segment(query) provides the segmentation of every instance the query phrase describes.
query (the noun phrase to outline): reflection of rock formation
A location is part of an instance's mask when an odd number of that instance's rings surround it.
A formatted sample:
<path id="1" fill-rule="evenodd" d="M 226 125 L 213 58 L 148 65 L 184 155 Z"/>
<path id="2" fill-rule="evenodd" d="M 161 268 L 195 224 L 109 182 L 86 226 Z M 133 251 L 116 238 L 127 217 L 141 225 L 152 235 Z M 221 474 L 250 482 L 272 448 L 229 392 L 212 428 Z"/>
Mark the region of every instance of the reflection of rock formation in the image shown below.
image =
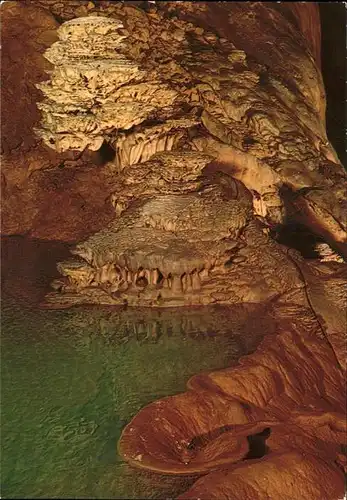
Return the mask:
<path id="1" fill-rule="evenodd" d="M 178 474 L 203 473 L 223 466 L 224 472 L 215 472 L 197 482 L 183 498 L 265 498 L 280 498 L 285 482 L 282 471 L 284 467 L 291 485 L 290 498 L 342 498 L 344 484 L 342 471 L 333 463 L 344 466 L 341 446 L 346 440 L 346 424 L 344 416 L 345 399 L 342 373 L 337 366 L 334 354 L 321 337 L 321 326 L 309 310 L 289 303 L 276 303 L 272 311 L 278 323 L 277 336 L 268 335 L 254 354 L 242 358 L 237 367 L 193 377 L 188 383 L 189 392 L 158 401 L 144 408 L 124 429 L 119 448 L 123 456 L 135 466 L 160 472 Z M 230 465 L 246 457 L 249 452 L 254 452 L 247 437 L 257 434 L 267 427 L 271 432 L 264 448 L 265 458 L 254 462 L 244 462 L 238 465 Z M 325 472 L 324 482 L 318 480 L 317 469 Z M 258 485 L 258 479 L 268 474 L 269 480 Z M 300 469 L 300 480 L 296 475 Z"/>
<path id="2" fill-rule="evenodd" d="M 255 304 L 235 304 L 231 306 L 209 306 L 193 308 L 170 308 L 166 309 L 150 308 L 139 308 L 133 309 L 127 308 L 117 309 L 113 312 L 108 308 L 104 310 L 74 310 L 72 315 L 64 324 L 73 332 L 91 328 L 94 332 L 102 331 L 103 338 L 112 342 L 137 340 L 142 343 L 156 343 L 160 338 L 171 337 L 207 339 L 225 338 L 227 342 L 235 343 L 240 351 L 244 353 L 252 351 L 262 337 L 262 332 L 266 331 L 270 334 L 274 334 L 276 330 L 275 322 L 268 314 L 268 306 Z"/>

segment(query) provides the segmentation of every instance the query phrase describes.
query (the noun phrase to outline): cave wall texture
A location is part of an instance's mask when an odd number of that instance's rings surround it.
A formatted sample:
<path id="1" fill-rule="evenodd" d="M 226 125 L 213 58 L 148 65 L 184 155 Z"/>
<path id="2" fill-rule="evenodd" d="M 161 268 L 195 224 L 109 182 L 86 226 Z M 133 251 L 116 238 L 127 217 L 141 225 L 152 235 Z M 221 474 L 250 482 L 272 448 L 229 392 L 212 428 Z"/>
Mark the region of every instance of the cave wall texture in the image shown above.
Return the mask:
<path id="1" fill-rule="evenodd" d="M 2 234 L 28 234 L 39 238 L 75 241 L 95 232 L 112 219 L 113 210 L 108 200 L 113 190 L 113 176 L 105 162 L 113 158 L 112 150 L 105 148 L 95 154 L 90 152 L 58 154 L 42 145 L 33 131 L 39 120 L 39 112 L 35 103 L 43 97 L 34 84 L 47 78 L 44 72 L 50 64 L 41 56 L 55 38 L 54 30 L 62 21 L 97 11 L 99 7 L 108 15 L 116 2 L 98 2 L 94 4 L 86 1 L 73 2 L 35 1 L 26 0 L 21 2 L 15 1 L 2 3 L 1 14 L 3 19 L 2 40 L 2 72 L 3 76 L 2 99 L 2 177 Z M 344 160 L 344 115 L 342 101 L 344 93 L 343 80 L 345 60 L 342 47 L 344 24 L 341 20 L 345 12 L 343 5 L 322 3 L 320 7 L 323 31 L 323 69 L 325 82 L 328 89 L 328 110 L 327 115 L 329 136 L 342 161 Z M 294 14 L 318 63 L 320 59 L 320 31 L 317 19 L 318 11 L 314 11 L 309 4 L 295 3 L 288 3 L 288 10 Z M 145 2 L 126 2 L 130 5 L 144 6 Z M 95 190 L 93 196 L 88 196 L 91 189 Z"/>
<path id="2" fill-rule="evenodd" d="M 3 91 L 2 100 L 2 233 L 25 234 L 39 238 L 79 242 L 72 251 L 74 258 L 57 264 L 61 277 L 53 283 L 55 290 L 47 298 L 45 307 L 68 307 L 79 303 L 158 307 L 242 303 L 263 304 L 277 326 L 277 333 L 266 335 L 257 350 L 229 369 L 195 375 L 188 383 L 186 392 L 154 402 L 142 409 L 124 429 L 119 445 L 120 454 L 133 466 L 165 474 L 195 474 L 203 476 L 180 498 L 227 499 L 342 499 L 346 464 L 345 369 L 346 245 L 346 173 L 326 135 L 325 118 L 326 99 L 320 67 L 320 23 L 317 3 L 163 2 L 101 2 L 40 0 L 6 3 L 1 6 Z M 308 259 L 272 238 L 274 229 L 291 221 L 302 224 L 332 247 L 330 258 Z M 101 146 L 100 134 L 108 139 L 100 151 L 87 151 L 83 145 Z M 253 442 L 263 443 L 264 455 L 253 457 Z M 93 68 L 93 56 L 99 60 L 99 68 Z M 105 67 L 113 70 L 105 80 Z"/>
<path id="3" fill-rule="evenodd" d="M 41 144 L 39 138 L 35 136 L 34 128 L 41 116 L 36 104 L 41 98 L 41 93 L 34 85 L 48 77 L 45 71 L 51 66 L 43 56 L 44 51 L 56 40 L 56 30 L 59 24 L 48 10 L 40 8 L 37 2 L 7 2 L 1 5 L 2 39 L 1 64 L 2 72 L 2 114 L 1 127 L 2 169 L 1 180 L 2 184 L 1 225 L 2 234 L 25 234 L 39 238 L 66 241 L 74 241 L 99 229 L 112 218 L 113 212 L 112 206 L 105 201 L 107 197 L 108 176 L 107 170 L 100 166 L 100 159 L 90 154 L 78 155 L 71 153 L 60 155 Z"/>

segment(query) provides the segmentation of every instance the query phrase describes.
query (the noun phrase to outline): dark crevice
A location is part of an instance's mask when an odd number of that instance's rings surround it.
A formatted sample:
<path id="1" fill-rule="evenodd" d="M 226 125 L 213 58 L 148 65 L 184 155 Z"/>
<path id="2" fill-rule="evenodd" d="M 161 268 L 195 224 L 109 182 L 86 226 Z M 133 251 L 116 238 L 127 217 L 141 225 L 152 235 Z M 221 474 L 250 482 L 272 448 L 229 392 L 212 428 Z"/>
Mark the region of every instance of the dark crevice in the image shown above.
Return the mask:
<path id="1" fill-rule="evenodd" d="M 306 259 L 315 259 L 319 258 L 319 255 L 315 248 L 318 243 L 324 243 L 323 239 L 312 232 L 305 226 L 293 221 L 281 226 L 279 226 L 272 230 L 270 234 L 278 243 L 296 250 Z"/>
<path id="2" fill-rule="evenodd" d="M 256 434 L 248 436 L 247 437 L 248 442 L 249 446 L 249 450 L 248 454 L 244 458 L 244 460 L 261 458 L 269 452 L 269 448 L 266 444 L 266 439 L 270 436 L 271 432 L 271 428 L 265 428 L 260 432 Z"/>
<path id="3" fill-rule="evenodd" d="M 346 102 L 345 98 L 346 88 L 345 78 L 346 72 L 346 19 L 347 11 L 344 2 L 320 2 L 319 5 L 321 24 L 321 57 L 323 78 L 327 96 L 327 107 L 326 116 L 327 132 L 329 139 L 332 143 L 342 163 L 347 167 L 347 155 L 345 145 L 345 139 L 346 125 L 345 121 L 346 113 Z"/>
<path id="4" fill-rule="evenodd" d="M 143 276 L 144 277 L 140 277 L 136 280 L 136 284 L 139 288 L 140 287 L 146 288 L 144 287 L 148 286 L 148 282 L 147 278 Z"/>
<path id="5" fill-rule="evenodd" d="M 116 151 L 105 141 L 104 141 L 101 147 L 98 151 L 98 153 L 100 160 L 100 164 L 103 165 L 114 160 L 116 153 Z"/>
<path id="6" fill-rule="evenodd" d="M 267 70 L 263 71 L 261 71 L 259 75 L 259 80 L 258 85 L 261 86 L 265 87 L 270 84 L 269 79 L 269 74 Z"/>
<path id="7" fill-rule="evenodd" d="M 284 203 L 286 215 L 285 220 L 283 224 L 279 224 L 271 228 L 270 235 L 279 243 L 288 247 L 296 250 L 306 259 L 316 259 L 321 257 L 315 249 L 316 245 L 320 243 L 325 243 L 335 252 L 344 257 L 344 248 L 342 247 L 325 231 L 314 220 L 307 217 L 302 218 L 300 200 L 306 203 L 305 197 L 310 191 L 322 189 L 317 187 L 309 187 L 296 190 L 287 185 L 283 185 L 280 189 L 280 196 Z"/>
<path id="8" fill-rule="evenodd" d="M 243 460 L 260 458 L 267 454 L 270 448 L 266 444 L 266 439 L 270 436 L 271 432 L 271 428 L 266 428 L 259 432 L 253 435 L 247 436 L 249 446 L 249 450 L 247 454 Z M 215 429 L 205 434 L 200 435 L 193 438 L 187 446 L 187 450 L 191 452 L 196 452 L 203 448 L 210 442 L 217 438 L 223 434 L 234 430 L 234 425 L 225 425 Z"/>
<path id="9" fill-rule="evenodd" d="M 158 273 L 158 277 L 157 284 L 162 284 L 164 280 L 164 276 L 163 275 L 160 271 L 161 270 L 157 269 Z"/>
<path id="10" fill-rule="evenodd" d="M 60 16 L 56 14 L 54 14 L 50 9 L 50 13 L 54 19 L 59 25 L 63 24 L 66 20 L 65 20 Z"/>

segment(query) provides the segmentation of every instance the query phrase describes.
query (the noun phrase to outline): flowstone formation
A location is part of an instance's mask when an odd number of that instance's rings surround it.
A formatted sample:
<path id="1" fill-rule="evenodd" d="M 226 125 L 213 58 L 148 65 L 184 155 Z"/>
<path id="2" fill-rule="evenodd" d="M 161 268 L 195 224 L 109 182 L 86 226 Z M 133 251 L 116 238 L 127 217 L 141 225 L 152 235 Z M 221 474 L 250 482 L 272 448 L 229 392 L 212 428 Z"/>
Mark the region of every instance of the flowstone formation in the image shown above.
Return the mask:
<path id="1" fill-rule="evenodd" d="M 290 205 L 298 218 L 337 246 L 342 251 L 346 251 L 346 175 L 327 139 L 324 124 L 325 99 L 322 78 L 315 62 L 296 26 L 288 22 L 286 8 L 282 12 L 261 4 L 251 7 L 236 3 L 228 7 L 222 4 L 209 8 L 203 4 L 196 6 L 163 2 L 149 8 L 148 12 L 131 5 L 116 3 L 105 10 L 94 8 L 93 15 L 70 20 L 58 29 L 59 41 L 48 51 L 47 57 L 55 66 L 50 83 L 39 85 L 48 98 L 41 105 L 44 115 L 42 136 L 48 145 L 59 150 L 99 147 L 103 138 L 116 150 L 118 168 L 143 162 L 156 152 L 187 149 L 203 151 L 215 158 L 235 177 L 242 181 L 253 193 L 256 212 L 272 224 L 283 223 Z M 269 19 L 279 27 L 283 49 L 287 55 L 285 66 L 279 54 L 269 47 L 277 43 L 275 36 L 263 31 L 260 19 Z M 227 36 L 219 18 L 222 14 L 232 24 Z M 259 57 L 256 45 L 248 39 L 251 31 L 261 48 Z M 209 21 L 210 31 L 203 27 Z"/>
<path id="2" fill-rule="evenodd" d="M 286 258 L 285 251 L 265 234 L 264 229 L 252 216 L 252 198 L 242 184 L 219 172 L 206 178 L 198 175 L 206 163 L 206 155 L 188 152 L 169 154 L 158 153 L 150 160 L 134 169 L 128 168 L 124 170 L 126 178 L 120 175 L 120 191 L 114 195 L 114 204 L 120 216 L 106 228 L 75 247 L 72 251 L 78 258 L 58 264 L 58 269 L 65 278 L 56 280 L 52 285 L 63 293 L 47 297 L 47 304 L 70 305 L 78 303 L 128 304 L 133 305 L 163 306 L 196 305 L 214 303 L 261 302 L 279 293 L 286 286 L 302 286 L 299 275 L 293 263 Z M 276 277 L 269 271 L 274 266 L 281 269 Z"/>
<path id="3" fill-rule="evenodd" d="M 144 102 L 144 91 L 150 91 L 145 85 L 137 86 L 135 81 L 140 81 L 141 73 L 136 64 L 121 54 L 122 40 L 127 36 L 119 34 L 123 24 L 116 20 L 94 16 L 66 22 L 58 29 L 59 39 L 44 55 L 55 67 L 50 81 L 37 85 L 46 96 L 46 101 L 39 104 L 43 117 L 42 124 L 43 130 L 37 132 L 48 145 L 53 145 L 55 150 L 64 151 L 71 149 L 83 151 L 87 147 L 92 150 L 99 150 L 106 135 L 120 129 L 126 130 L 143 121 L 159 104 L 166 97 L 164 92 L 160 93 L 158 88 L 152 89 L 152 103 L 141 102 L 141 95 Z M 131 88 L 123 86 L 131 82 Z"/>
<path id="4" fill-rule="evenodd" d="M 114 205 L 116 218 L 109 226 L 77 246 L 73 251 L 77 258 L 59 264 L 58 268 L 63 277 L 52 284 L 61 294 L 50 294 L 46 304 L 67 306 L 79 303 L 89 303 L 170 306 L 261 301 L 274 296 L 295 279 L 300 288 L 300 280 L 282 249 L 267 237 L 268 227 L 285 221 L 288 202 L 295 211 L 298 203 L 304 207 L 298 216 L 339 245 L 345 238 L 342 214 L 344 200 L 339 201 L 345 188 L 341 182 L 334 185 L 315 168 L 333 160 L 333 150 L 319 146 L 327 139 L 319 118 L 321 111 L 320 98 L 311 85 L 306 89 L 307 69 L 297 84 L 305 99 L 286 88 L 286 107 L 277 94 L 283 89 L 269 73 L 266 78 L 273 78 L 270 94 L 266 94 L 261 81 L 265 68 L 228 40 L 196 27 L 186 20 L 170 19 L 156 11 L 147 14 L 134 7 L 119 5 L 114 17 L 92 16 L 69 20 L 58 29 L 59 40 L 45 54 L 54 67 L 50 80 L 39 85 L 46 98 L 39 106 L 44 116 L 38 132 L 47 145 L 59 151 L 98 149 L 104 141 L 115 150 L 114 172 L 118 182 L 110 201 Z M 337 193 L 337 203 L 331 204 L 322 188 L 311 187 L 328 183 Z M 287 100 L 295 100 L 303 112 L 299 127 Z M 321 205 L 305 201 L 301 191 L 314 198 L 317 192 Z M 310 78 L 320 78 L 319 72 L 310 60 Z M 334 163 L 334 177 L 343 179 L 343 169 Z M 276 277 L 269 272 L 269 268 L 284 270 Z M 172 41 L 174 50 L 167 52 L 167 40 Z M 200 6 L 198 12 L 203 14 L 207 8 Z"/>
<path id="5" fill-rule="evenodd" d="M 257 351 L 230 369 L 192 377 L 186 393 L 160 400 L 142 409 L 124 430 L 118 447 L 123 457 L 134 466 L 167 474 L 208 474 L 181 498 L 295 499 L 342 498 L 345 436 L 344 391 L 345 348 L 343 343 L 346 271 L 346 174 L 326 136 L 324 89 L 317 59 L 317 38 L 297 16 L 300 9 L 283 4 L 222 2 L 160 2 L 154 5 L 137 1 L 92 9 L 92 15 L 69 20 L 58 29 L 59 40 L 45 54 L 54 66 L 50 80 L 39 85 L 45 97 L 40 106 L 44 116 L 38 133 L 48 146 L 58 151 L 96 149 L 103 145 L 113 150 L 115 187 L 109 201 L 114 208 L 114 221 L 72 249 L 73 258 L 57 264 L 61 277 L 53 282 L 54 291 L 46 297 L 45 307 L 69 307 L 80 303 L 158 307 L 252 303 L 265 304 L 278 327 L 277 334 L 267 335 Z M 322 260 L 306 261 L 299 253 L 274 240 L 273 230 L 290 222 L 301 223 L 320 237 L 317 248 Z"/>
<path id="6" fill-rule="evenodd" d="M 24 235 L 34 238 L 70 242 L 79 241 L 96 232 L 112 220 L 113 210 L 107 199 L 113 190 L 112 183 L 114 172 L 108 177 L 110 170 L 101 151 L 70 151 L 60 153 L 46 146 L 35 134 L 34 130 L 38 125 L 41 115 L 36 103 L 42 99 L 42 92 L 36 88 L 35 84 L 47 79 L 47 75 L 53 66 L 42 55 L 57 39 L 57 30 L 59 22 L 48 9 L 42 9 L 39 1 L 1 1 L 0 7 L 1 27 L 1 61 L 2 75 L 1 140 L 1 235 Z"/>

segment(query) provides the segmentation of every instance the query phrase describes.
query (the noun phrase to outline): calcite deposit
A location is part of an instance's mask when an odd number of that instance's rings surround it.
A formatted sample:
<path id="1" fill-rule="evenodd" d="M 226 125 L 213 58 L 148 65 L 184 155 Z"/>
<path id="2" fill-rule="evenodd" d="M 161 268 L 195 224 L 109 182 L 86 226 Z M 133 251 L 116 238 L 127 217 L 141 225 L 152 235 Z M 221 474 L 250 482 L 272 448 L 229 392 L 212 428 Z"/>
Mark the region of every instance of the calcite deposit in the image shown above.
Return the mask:
<path id="1" fill-rule="evenodd" d="M 131 100 L 131 93 L 128 88 L 124 94 L 121 89 L 126 83 L 135 82 L 139 72 L 137 65 L 123 56 L 120 51 L 124 37 L 118 32 L 124 26 L 121 22 L 103 17 L 93 17 L 74 19 L 63 24 L 58 30 L 59 40 L 44 55 L 55 67 L 49 81 L 37 85 L 47 99 L 38 105 L 43 114 L 42 130 L 39 134 L 48 146 L 51 146 L 58 151 L 65 151 L 71 149 L 83 151 L 87 147 L 92 150 L 99 150 L 106 134 L 120 128 L 128 129 L 146 116 L 149 108 L 138 103 L 138 116 Z"/>
<path id="2" fill-rule="evenodd" d="M 108 227 L 77 246 L 73 252 L 94 268 L 94 278 L 80 285 L 64 270 L 65 279 L 53 285 L 64 293 L 60 298 L 53 294 L 47 299 L 49 304 L 95 303 L 166 306 L 238 302 L 246 299 L 259 301 L 277 294 L 284 280 L 264 276 L 258 261 L 247 257 L 254 254 L 251 239 L 257 242 L 262 233 L 292 217 L 307 225 L 343 254 L 346 237 L 344 213 L 345 207 L 346 176 L 327 140 L 321 117 L 324 94 L 320 73 L 311 56 L 302 49 L 297 59 L 288 61 L 299 76 L 286 86 L 276 75 L 278 60 L 271 58 L 272 68 L 255 62 L 245 49 L 246 40 L 238 39 L 238 46 L 232 40 L 194 25 L 186 16 L 205 16 L 208 7 L 182 7 L 182 15 L 170 20 L 168 16 L 173 4 L 167 3 L 162 7 L 153 7 L 148 14 L 134 6 L 117 4 L 110 17 L 100 14 L 72 19 L 58 29 L 59 40 L 45 54 L 55 66 L 49 81 L 39 85 L 46 99 L 39 105 L 43 112 L 43 121 L 38 132 L 49 146 L 58 150 L 91 148 L 96 150 L 104 140 L 115 150 L 115 170 L 118 174 L 116 188 L 110 199 L 115 209 L 116 219 Z M 275 15 L 289 38 L 288 46 L 298 51 L 295 29 L 276 11 Z M 247 275 L 257 276 L 251 293 L 241 290 L 249 285 Z M 244 10 L 237 4 L 232 24 Z M 248 226 L 253 237 L 246 238 Z M 317 81 L 317 89 L 310 84 L 311 80 Z M 280 246 L 273 255 L 281 255 Z M 264 7 L 254 6 L 256 12 Z M 282 255 L 280 261 L 289 260 Z"/>
<path id="3" fill-rule="evenodd" d="M 320 318 L 314 314 L 318 304 L 320 280 L 311 275 L 308 287 L 314 310 L 310 309 L 304 298 L 285 293 L 270 306 L 270 314 L 278 325 L 275 335 L 267 335 L 255 353 L 240 359 L 238 366 L 215 372 L 199 374 L 188 381 L 188 392 L 158 400 L 144 408 L 124 429 L 119 445 L 120 453 L 134 466 L 167 474 L 211 473 L 198 481 L 182 498 L 272 499 L 285 497 L 294 499 L 342 498 L 344 489 L 344 470 L 346 462 L 342 447 L 346 445 L 345 384 L 340 362 L 346 357 L 346 349 L 333 343 L 335 338 L 342 338 L 344 330 L 344 312 L 346 305 L 346 295 L 343 290 L 346 282 L 346 270 L 344 266 L 344 277 L 331 270 L 327 271 L 324 287 L 334 293 L 335 303 L 330 302 Z M 308 266 L 301 262 L 305 273 Z M 339 275 L 341 279 L 340 284 L 335 283 Z M 318 477 L 324 473 L 324 480 Z"/>
<path id="4" fill-rule="evenodd" d="M 218 303 L 259 302 L 275 296 L 286 286 L 300 289 L 303 285 L 294 263 L 288 258 L 284 249 L 270 238 L 261 223 L 254 218 L 252 196 L 242 184 L 219 171 L 200 175 L 207 157 L 200 154 L 193 155 L 189 152 L 171 155 L 160 153 L 144 164 L 124 169 L 126 175 L 114 200 L 119 216 L 106 228 L 75 247 L 72 251 L 79 260 L 59 264 L 59 269 L 66 278 L 54 282 L 54 287 L 61 290 L 61 296 L 53 293 L 47 297 L 46 305 L 51 307 L 81 303 L 91 303 L 140 305 L 169 307 Z M 178 166 L 178 158 L 183 165 L 192 164 L 192 171 L 187 170 L 181 175 Z M 270 270 L 274 267 L 280 270 L 275 277 Z M 142 172 L 147 173 L 145 183 L 141 181 Z M 76 266 L 81 279 L 77 279 Z"/>
<path id="5" fill-rule="evenodd" d="M 103 153 L 87 151 L 83 153 L 70 151 L 60 153 L 44 144 L 34 131 L 41 117 L 37 104 L 43 97 L 42 92 L 35 87 L 37 83 L 47 79 L 47 74 L 53 67 L 42 55 L 57 39 L 57 30 L 59 23 L 49 10 L 40 6 L 40 2 L 8 1 L 0 3 L 1 26 L 1 70 L 2 74 L 1 93 L 1 235 L 19 234 L 47 240 L 77 241 L 97 231 L 111 220 L 113 213 L 112 206 L 106 201 L 113 191 L 112 182 L 114 171 L 103 159 Z"/>
<path id="6" fill-rule="evenodd" d="M 52 283 L 54 291 L 47 295 L 44 306 L 54 308 L 85 304 L 125 305 L 163 308 L 184 306 L 241 304 L 266 305 L 278 326 L 276 334 L 266 335 L 258 350 L 227 370 L 197 375 L 188 382 L 188 392 L 160 400 L 142 409 L 124 429 L 119 446 L 123 458 L 136 467 L 168 474 L 206 474 L 181 498 L 300 499 L 342 499 L 346 431 L 344 413 L 345 331 L 347 230 L 347 175 L 327 137 L 325 126 L 325 95 L 319 61 L 319 34 L 317 6 L 259 2 L 80 2 L 56 3 L 46 0 L 38 3 L 59 17 L 58 39 L 44 54 L 52 65 L 46 81 L 39 84 L 43 100 L 38 103 L 43 118 L 35 130 L 46 146 L 57 153 L 105 149 L 113 151 L 106 194 L 113 220 L 72 248 L 73 257 L 57 264 L 61 276 Z M 300 224 L 315 235 L 314 249 L 316 257 L 309 260 L 280 242 L 279 232 L 292 224 Z"/>

